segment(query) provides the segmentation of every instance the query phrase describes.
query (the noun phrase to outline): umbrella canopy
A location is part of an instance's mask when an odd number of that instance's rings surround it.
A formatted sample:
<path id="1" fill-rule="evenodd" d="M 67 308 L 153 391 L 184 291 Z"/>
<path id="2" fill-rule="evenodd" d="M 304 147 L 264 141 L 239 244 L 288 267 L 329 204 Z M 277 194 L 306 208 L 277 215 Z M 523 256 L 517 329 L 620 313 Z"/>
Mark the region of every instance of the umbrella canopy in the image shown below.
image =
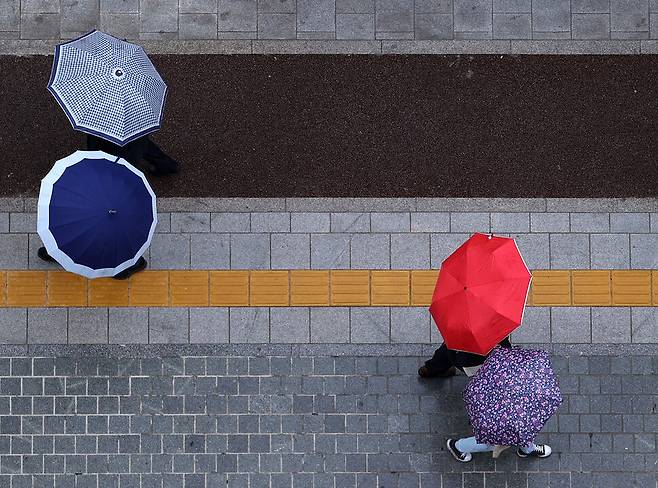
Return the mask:
<path id="1" fill-rule="evenodd" d="M 91 278 L 113 276 L 136 263 L 149 246 L 157 223 L 156 200 L 155 195 L 143 174 L 124 160 L 100 151 L 77 151 L 71 155 L 57 161 L 52 169 L 42 180 L 38 203 L 37 230 L 49 254 L 67 270 Z"/>
<path id="2" fill-rule="evenodd" d="M 529 349 L 496 347 L 491 353 L 483 365 L 471 379 L 463 393 L 467 411 L 477 442 L 502 445 L 529 446 L 549 418 L 556 412 L 562 401 L 561 393 L 547 352 Z"/>
<path id="3" fill-rule="evenodd" d="M 98 31 L 93 31 L 83 36 L 57 46 L 48 89 L 55 97 L 75 129 L 98 136 L 121 146 L 160 127 L 167 87 L 142 48 Z"/>
<path id="4" fill-rule="evenodd" d="M 481 234 L 477 233 L 472 236 L 442 263 L 432 300 L 430 311 L 448 348 L 461 351 L 485 355 L 521 324 L 524 308 L 531 279 L 531 275 L 513 239 Z"/>

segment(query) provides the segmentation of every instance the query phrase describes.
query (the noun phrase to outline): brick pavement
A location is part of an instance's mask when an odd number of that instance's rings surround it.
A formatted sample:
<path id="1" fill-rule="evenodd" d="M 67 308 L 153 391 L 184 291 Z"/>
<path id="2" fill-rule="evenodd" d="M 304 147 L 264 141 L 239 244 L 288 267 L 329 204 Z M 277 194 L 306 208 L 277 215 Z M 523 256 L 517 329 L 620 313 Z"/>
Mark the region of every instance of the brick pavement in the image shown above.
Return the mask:
<path id="1" fill-rule="evenodd" d="M 517 0 L 298 0 L 263 1 L 249 0 L 227 1 L 130 0 L 38 1 L 2 0 L 0 4 L 0 40 L 50 40 L 69 39 L 95 28 L 129 39 L 146 41 L 199 40 L 228 41 L 219 48 L 247 52 L 409 52 L 435 51 L 442 52 L 512 52 L 516 50 L 531 52 L 597 52 L 601 50 L 629 52 L 656 52 L 658 35 L 658 5 L 655 0 L 611 1 Z M 7 50 L 20 49 L 18 44 L 9 44 Z M 200 43 L 194 49 L 208 49 Z"/>
<path id="2" fill-rule="evenodd" d="M 314 348 L 242 346 L 202 347 L 35 346 L 30 349 L 0 347 L 0 487 L 201 487 L 462 488 L 485 487 L 510 488 L 568 487 L 579 488 L 657 487 L 656 462 L 658 348 L 612 348 L 609 352 L 554 346 L 553 361 L 565 399 L 558 415 L 549 421 L 540 437 L 554 447 L 553 457 L 539 461 L 522 460 L 507 450 L 497 461 L 483 454 L 467 465 L 458 464 L 444 451 L 444 438 L 469 432 L 460 397 L 467 378 L 420 381 L 415 370 L 432 348 L 323 346 Z"/>

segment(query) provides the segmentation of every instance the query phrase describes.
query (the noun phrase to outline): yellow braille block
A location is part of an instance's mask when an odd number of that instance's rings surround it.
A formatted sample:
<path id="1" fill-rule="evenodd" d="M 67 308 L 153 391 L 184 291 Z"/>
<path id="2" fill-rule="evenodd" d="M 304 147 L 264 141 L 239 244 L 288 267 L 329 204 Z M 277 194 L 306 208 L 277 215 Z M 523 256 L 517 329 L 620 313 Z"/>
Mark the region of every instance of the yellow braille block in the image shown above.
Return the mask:
<path id="1" fill-rule="evenodd" d="M 169 271 L 171 304 L 173 306 L 208 306 L 209 302 L 209 275 L 207 271 Z"/>
<path id="2" fill-rule="evenodd" d="M 653 305 L 654 305 L 658 306 L 658 271 L 652 271 L 652 281 L 653 301 Z"/>
<path id="3" fill-rule="evenodd" d="M 618 270 L 612 272 L 612 304 L 616 306 L 633 305 L 647 306 L 651 304 L 651 271 L 633 270 Z"/>
<path id="4" fill-rule="evenodd" d="M 49 271 L 47 283 L 48 298 L 47 300 L 48 306 L 59 307 L 82 307 L 87 305 L 87 279 L 79 275 L 63 271 Z"/>
<path id="5" fill-rule="evenodd" d="M 410 299 L 410 275 L 409 271 L 371 271 L 371 304 L 375 306 L 408 306 Z"/>
<path id="6" fill-rule="evenodd" d="M 210 306 L 249 306 L 249 271 L 210 271 Z"/>
<path id="7" fill-rule="evenodd" d="M 542 270 L 533 272 L 532 300 L 533 306 L 567 306 L 571 304 L 571 283 L 570 272 L 566 270 Z"/>
<path id="8" fill-rule="evenodd" d="M 6 272 L 2 271 L 0 271 L 0 307 L 2 307 L 6 305 Z"/>
<path id="9" fill-rule="evenodd" d="M 135 274 L 130 278 L 129 297 L 129 302 L 131 306 L 169 306 L 169 271 L 144 271 Z"/>
<path id="10" fill-rule="evenodd" d="M 9 271 L 7 274 L 7 305 L 23 307 L 32 306 L 46 306 L 46 272 L 42 271 Z"/>
<path id="11" fill-rule="evenodd" d="M 329 270 L 314 271 L 308 270 L 294 270 L 290 272 L 290 302 L 291 306 L 329 306 Z"/>
<path id="12" fill-rule="evenodd" d="M 532 284 L 531 282 L 526 299 L 526 306 L 533 306 L 532 295 Z"/>
<path id="13" fill-rule="evenodd" d="M 330 272 L 331 286 L 331 305 L 336 306 L 366 306 L 370 305 L 370 273 L 366 270 L 335 270 Z"/>
<path id="14" fill-rule="evenodd" d="M 411 305 L 418 306 L 430 306 L 432 297 L 438 276 L 438 270 L 413 270 L 411 273 Z"/>
<path id="15" fill-rule="evenodd" d="M 576 270 L 572 272 L 572 304 L 575 306 L 602 306 L 611 305 L 612 301 L 611 290 L 611 280 L 610 271 L 604 270 Z"/>
<path id="16" fill-rule="evenodd" d="M 129 280 L 116 280 L 112 278 L 98 278 L 89 281 L 89 299 L 88 297 L 89 306 L 96 307 L 121 307 L 128 306 L 129 302 Z"/>
<path id="17" fill-rule="evenodd" d="M 288 271 L 251 271 L 250 276 L 250 305 L 255 306 L 289 306 L 289 276 Z"/>

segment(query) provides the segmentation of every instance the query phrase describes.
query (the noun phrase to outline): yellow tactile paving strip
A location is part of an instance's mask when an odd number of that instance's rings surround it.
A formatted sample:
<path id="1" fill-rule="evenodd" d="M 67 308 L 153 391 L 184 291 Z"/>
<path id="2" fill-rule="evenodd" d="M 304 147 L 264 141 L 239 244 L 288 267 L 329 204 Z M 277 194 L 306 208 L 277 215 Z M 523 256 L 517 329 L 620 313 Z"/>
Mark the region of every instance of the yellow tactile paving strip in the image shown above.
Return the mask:
<path id="1" fill-rule="evenodd" d="M 137 307 L 282 306 L 429 306 L 438 271 L 433 270 L 275 270 L 197 271 L 144 271 L 125 281 L 106 279 L 88 280 L 63 271 L 0 271 L 0 307 Z M 527 303 L 531 306 L 658 306 L 658 270 L 535 270 Z"/>

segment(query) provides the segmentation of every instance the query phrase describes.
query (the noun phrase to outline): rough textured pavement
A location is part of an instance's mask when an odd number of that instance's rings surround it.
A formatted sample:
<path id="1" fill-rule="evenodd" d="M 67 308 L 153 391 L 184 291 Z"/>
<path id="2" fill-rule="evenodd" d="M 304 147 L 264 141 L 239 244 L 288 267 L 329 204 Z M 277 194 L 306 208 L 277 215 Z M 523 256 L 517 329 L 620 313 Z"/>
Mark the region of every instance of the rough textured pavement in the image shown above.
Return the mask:
<path id="1" fill-rule="evenodd" d="M 172 56 L 164 55 L 152 57 L 170 88 L 163 128 L 154 138 L 184 165 L 180 176 L 153 181 L 158 196 L 559 196 L 563 197 L 626 196 L 656 196 L 658 176 L 657 154 L 658 57 L 558 56 Z M 46 88 L 52 57 L 0 57 L 0 71 L 11 74 L 0 79 L 3 116 L 0 120 L 0 145 L 3 151 L 0 193 L 4 195 L 37 194 L 39 181 L 56 160 L 81 147 L 82 137 L 74 132 Z"/>
<path id="2" fill-rule="evenodd" d="M 28 353 L 4 351 L 0 363 L 0 487 L 198 487 L 405 488 L 533 488 L 546 487 L 583 488 L 656 488 L 656 455 L 658 357 L 654 355 L 608 356 L 554 355 L 553 361 L 565 399 L 559 413 L 546 426 L 540 440 L 551 442 L 555 454 L 544 460 L 521 460 L 509 449 L 497 461 L 482 453 L 467 465 L 458 464 L 444 450 L 445 437 L 466 434 L 469 428 L 461 404 L 461 393 L 467 378 L 423 381 L 415 373 L 424 357 L 403 354 L 392 356 L 370 349 L 342 351 L 332 345 L 310 356 L 285 347 L 265 349 L 235 346 L 231 349 L 179 349 L 38 348 Z"/>

